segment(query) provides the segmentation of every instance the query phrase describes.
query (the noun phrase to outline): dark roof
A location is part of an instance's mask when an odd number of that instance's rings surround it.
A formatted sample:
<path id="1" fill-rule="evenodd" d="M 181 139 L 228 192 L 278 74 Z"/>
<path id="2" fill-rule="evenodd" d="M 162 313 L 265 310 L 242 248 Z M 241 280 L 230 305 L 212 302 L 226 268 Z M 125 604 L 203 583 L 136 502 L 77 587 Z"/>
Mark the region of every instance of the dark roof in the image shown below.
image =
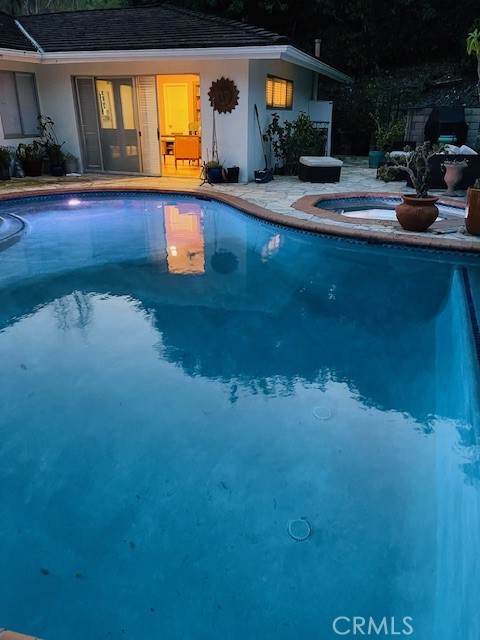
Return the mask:
<path id="1" fill-rule="evenodd" d="M 154 7 L 79 11 L 25 16 L 18 19 L 22 25 L 45 52 L 166 49 L 213 47 L 264 46 L 289 43 L 288 38 L 262 29 L 224 18 L 203 14 L 167 4 Z"/>
<path id="2" fill-rule="evenodd" d="M 25 37 L 25 36 L 15 23 L 14 18 L 3 12 L 0 12 L 0 47 L 9 49 L 35 51 L 35 48 L 28 38 Z"/>

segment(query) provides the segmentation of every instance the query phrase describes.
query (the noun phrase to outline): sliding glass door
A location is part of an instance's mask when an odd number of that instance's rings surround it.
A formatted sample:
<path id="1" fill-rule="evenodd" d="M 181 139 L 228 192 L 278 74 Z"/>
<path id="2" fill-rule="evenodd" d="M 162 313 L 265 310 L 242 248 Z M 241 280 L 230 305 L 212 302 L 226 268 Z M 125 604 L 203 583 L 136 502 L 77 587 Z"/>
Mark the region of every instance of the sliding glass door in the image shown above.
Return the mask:
<path id="1" fill-rule="evenodd" d="M 155 175 L 160 174 L 160 160 L 158 136 L 158 120 L 155 85 L 155 77 L 145 77 L 136 78 L 128 77 L 76 78 L 75 82 L 85 166 L 89 170 L 136 173 L 143 172 Z"/>

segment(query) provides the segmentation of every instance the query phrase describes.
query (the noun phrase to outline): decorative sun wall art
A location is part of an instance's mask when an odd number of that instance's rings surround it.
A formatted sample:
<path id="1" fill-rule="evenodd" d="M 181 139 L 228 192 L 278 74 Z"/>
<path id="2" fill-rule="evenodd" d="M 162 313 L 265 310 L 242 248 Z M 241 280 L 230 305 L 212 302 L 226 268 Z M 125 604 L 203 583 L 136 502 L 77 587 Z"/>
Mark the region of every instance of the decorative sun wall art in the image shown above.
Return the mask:
<path id="1" fill-rule="evenodd" d="M 239 92 L 233 81 L 227 78 L 221 77 L 220 79 L 213 82 L 208 93 L 211 105 L 214 109 L 220 113 L 228 113 L 232 111 L 238 103 Z"/>

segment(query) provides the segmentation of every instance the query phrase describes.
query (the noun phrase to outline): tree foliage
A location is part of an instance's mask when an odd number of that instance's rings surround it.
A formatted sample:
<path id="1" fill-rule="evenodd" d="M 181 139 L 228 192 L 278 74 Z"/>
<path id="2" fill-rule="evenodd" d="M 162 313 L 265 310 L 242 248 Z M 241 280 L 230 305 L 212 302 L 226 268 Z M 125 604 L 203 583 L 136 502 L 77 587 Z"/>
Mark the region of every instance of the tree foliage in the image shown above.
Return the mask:
<path id="1" fill-rule="evenodd" d="M 345 2 L 334 0 L 260 0 L 253 2 L 246 0 L 169 0 L 170 4 L 241 21 L 288 36 L 297 47 L 312 54 L 316 37 L 321 39 L 321 60 L 354 75 L 369 73 L 379 68 L 394 68 L 418 63 L 450 59 L 461 59 L 465 54 L 465 36 L 475 28 L 473 22 L 478 12 L 478 0 L 463 0 L 461 6 L 448 0 L 352 0 Z M 0 0 L 0 9 L 15 14 L 125 6 L 135 7 L 157 5 L 159 0 Z"/>
<path id="2" fill-rule="evenodd" d="M 428 61 L 461 56 L 464 51 L 464 39 L 478 10 L 478 0 L 463 0 L 461 8 L 449 0 L 352 0 L 341 2 L 337 0 L 294 0 L 287 2 L 280 0 L 261 0 L 254 2 L 243 0 L 170 0 L 172 4 L 243 21 L 290 37 L 294 44 L 308 53 L 314 53 L 314 39 L 322 38 L 322 59 L 330 64 L 353 74 L 368 72 L 377 68 L 390 68 L 417 63 L 419 59 Z M 130 0 L 135 5 L 155 4 L 146 0 Z"/>
<path id="3" fill-rule="evenodd" d="M 124 0 L 0 0 L 0 10 L 15 16 L 49 13 L 67 11 L 85 10 L 92 9 L 121 7 L 128 6 L 130 3 Z"/>

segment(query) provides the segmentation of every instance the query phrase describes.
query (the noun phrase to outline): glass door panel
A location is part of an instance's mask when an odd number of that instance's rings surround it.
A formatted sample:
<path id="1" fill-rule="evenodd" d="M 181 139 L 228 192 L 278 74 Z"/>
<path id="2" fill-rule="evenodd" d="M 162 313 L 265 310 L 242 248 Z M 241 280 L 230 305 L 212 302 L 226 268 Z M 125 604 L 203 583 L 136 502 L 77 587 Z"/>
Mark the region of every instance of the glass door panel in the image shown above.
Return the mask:
<path id="1" fill-rule="evenodd" d="M 100 138 L 103 158 L 104 170 L 109 171 L 140 172 L 139 138 L 136 123 L 136 119 L 134 95 L 134 86 L 132 78 L 96 79 L 96 87 L 100 128 Z"/>

